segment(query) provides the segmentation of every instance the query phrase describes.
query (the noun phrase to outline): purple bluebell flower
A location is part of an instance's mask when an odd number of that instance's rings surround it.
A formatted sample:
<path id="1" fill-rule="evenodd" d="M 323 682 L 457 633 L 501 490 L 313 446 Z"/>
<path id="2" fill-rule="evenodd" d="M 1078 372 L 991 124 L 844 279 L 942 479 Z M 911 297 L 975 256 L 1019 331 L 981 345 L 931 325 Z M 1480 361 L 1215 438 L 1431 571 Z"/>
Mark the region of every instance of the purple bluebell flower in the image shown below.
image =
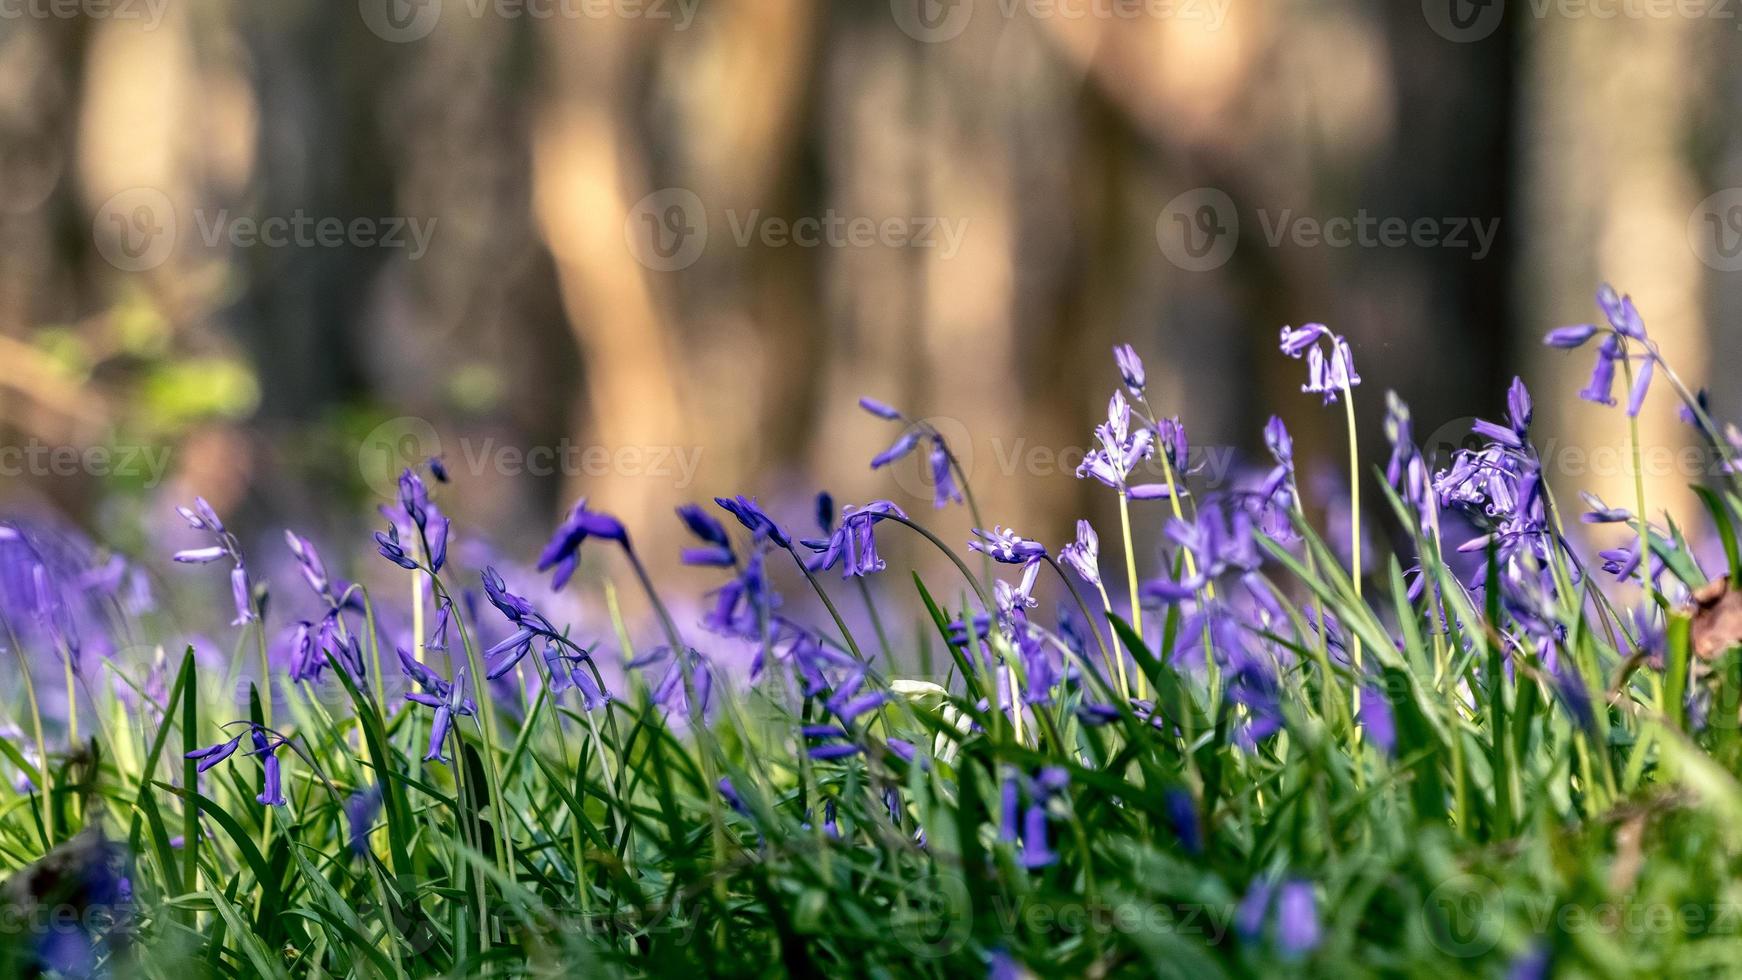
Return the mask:
<path id="1" fill-rule="evenodd" d="M 1182 476 L 1196 472 L 1190 461 L 1190 444 L 1185 425 L 1178 416 L 1160 419 L 1156 426 L 1156 444 L 1163 454 L 1166 461 L 1173 471 Z"/>
<path id="2" fill-rule="evenodd" d="M 1283 883 L 1279 890 L 1276 903 L 1277 939 L 1278 948 L 1285 956 L 1296 957 L 1307 955 L 1320 944 L 1322 935 L 1313 887 L 1309 881 L 1292 879 Z"/>
<path id="3" fill-rule="evenodd" d="M 816 573 L 841 564 L 843 578 L 866 576 L 883 570 L 887 565 L 877 553 L 873 528 L 878 521 L 890 515 L 906 518 L 905 511 L 889 500 L 879 500 L 858 508 L 849 507 L 843 511 L 839 524 L 827 540 L 804 540 L 803 545 L 817 553 L 805 564 L 808 570 Z"/>
<path id="4" fill-rule="evenodd" d="M 203 773 L 228 759 L 238 748 L 243 735 L 239 734 L 229 740 L 187 752 L 185 758 L 198 761 L 197 772 Z"/>
<path id="5" fill-rule="evenodd" d="M 882 419 L 894 421 L 902 418 L 901 412 L 885 403 L 869 397 L 861 397 L 858 404 L 867 412 Z"/>
<path id="6" fill-rule="evenodd" d="M 1522 448 L 1528 437 L 1528 429 L 1533 417 L 1532 400 L 1521 378 L 1515 377 L 1508 391 L 1508 408 L 1506 425 L 1501 425 L 1481 419 L 1475 421 L 1472 428 L 1474 433 L 1514 449 Z"/>
<path id="7" fill-rule="evenodd" d="M 219 546 L 207 547 L 177 551 L 172 557 L 174 562 L 189 564 L 206 564 L 225 559 L 230 554 L 226 548 Z"/>
<path id="8" fill-rule="evenodd" d="M 580 545 L 589 537 L 615 541 L 627 548 L 628 542 L 626 530 L 620 521 L 610 515 L 587 509 L 587 498 L 582 498 L 573 507 L 566 518 L 558 526 L 539 557 L 537 568 L 541 572 L 556 568 L 552 583 L 552 591 L 560 591 L 570 579 L 578 566 Z"/>
<path id="9" fill-rule="evenodd" d="M 1599 329 L 1593 324 L 1587 323 L 1557 328 L 1549 332 L 1544 339 L 1544 345 L 1561 349 L 1577 349 L 1593 337 Z"/>
<path id="10" fill-rule="evenodd" d="M 378 531 L 374 533 L 378 551 L 383 558 L 407 570 L 416 570 L 420 567 L 417 561 L 408 554 L 400 540 L 397 526 L 390 524 L 386 532 Z"/>
<path id="11" fill-rule="evenodd" d="M 1063 547 L 1059 556 L 1060 560 L 1086 581 L 1098 587 L 1101 585 L 1098 551 L 1098 537 L 1091 524 L 1086 520 L 1078 519 L 1076 527 L 1077 532 L 1075 541 Z"/>
<path id="12" fill-rule="evenodd" d="M 1160 500 L 1171 499 L 1175 494 L 1175 490 L 1164 483 L 1150 483 L 1146 484 L 1132 484 L 1127 489 L 1127 495 L 1134 500 Z"/>
<path id="13" fill-rule="evenodd" d="M 801 733 L 807 743 L 815 743 L 808 746 L 807 753 L 813 760 L 822 761 L 836 760 L 853 756 L 863 751 L 861 746 L 852 742 L 848 733 L 838 725 L 807 725 L 801 727 Z"/>
<path id="14" fill-rule="evenodd" d="M 865 676 L 863 668 L 856 666 L 825 700 L 825 706 L 846 725 L 855 725 L 861 717 L 879 708 L 891 699 L 887 691 L 872 691 L 863 693 Z"/>
<path id="15" fill-rule="evenodd" d="M 1114 357 L 1123 381 L 1134 396 L 1141 395 L 1145 386 L 1145 373 L 1143 363 L 1130 344 L 1120 344 L 1113 348 Z"/>
<path id="16" fill-rule="evenodd" d="M 1255 571 L 1261 563 L 1254 537 L 1254 518 L 1248 510 L 1225 496 L 1213 496 L 1200 507 L 1193 520 L 1171 520 L 1166 530 L 1167 537 L 1180 547 L 1192 554 L 1197 570 L 1196 575 L 1184 575 L 1178 582 L 1164 578 L 1150 580 L 1139 588 L 1143 597 L 1171 603 L 1182 601 L 1193 596 L 1207 583 L 1225 574 Z"/>
<path id="17" fill-rule="evenodd" d="M 716 497 L 714 502 L 733 515 L 743 526 L 754 534 L 764 535 L 777 546 L 783 549 L 791 548 L 791 538 L 758 504 L 755 499 L 739 496 L 731 498 Z"/>
<path id="18" fill-rule="evenodd" d="M 1623 356 L 1621 343 L 1614 334 L 1605 336 L 1599 347 L 1591 378 L 1585 389 L 1580 391 L 1579 397 L 1590 402 L 1611 406 L 1616 404 L 1613 394 L 1613 387 L 1616 362 Z"/>
<path id="19" fill-rule="evenodd" d="M 1203 852 L 1203 842 L 1196 804 L 1190 792 L 1183 788 L 1175 787 L 1164 791 L 1164 803 L 1169 825 L 1186 853 L 1193 856 L 1200 856 Z"/>
<path id="20" fill-rule="evenodd" d="M 177 507 L 177 511 L 192 529 L 207 531 L 214 540 L 214 544 L 204 548 L 182 550 L 173 556 L 174 560 L 182 563 L 203 564 L 227 558 L 232 562 L 231 585 L 237 615 L 231 625 L 243 625 L 257 620 L 258 616 L 252 594 L 244 561 L 236 538 L 228 532 L 209 503 L 204 498 L 196 497 L 194 508 Z"/>
<path id="21" fill-rule="evenodd" d="M 449 533 L 451 521 L 432 505 L 429 509 L 429 521 L 425 532 L 428 544 L 429 562 L 432 573 L 439 574 L 444 568 L 448 549 Z"/>
<path id="22" fill-rule="evenodd" d="M 260 726 L 251 726 L 250 731 L 253 748 L 250 754 L 261 756 L 263 767 L 263 789 L 256 799 L 260 804 L 270 806 L 286 806 L 288 802 L 283 793 L 282 785 L 281 764 L 276 753 L 286 740 L 275 735 L 271 740 Z"/>
<path id="23" fill-rule="evenodd" d="M 1655 356 L 1647 356 L 1641 362 L 1638 371 L 1633 380 L 1625 413 L 1630 417 L 1637 417 L 1641 410 L 1651 381 L 1656 360 Z"/>
<path id="24" fill-rule="evenodd" d="M 723 525 L 697 504 L 685 504 L 677 507 L 677 513 L 691 534 L 701 542 L 703 547 L 683 549 L 681 559 L 684 564 L 703 566 L 729 567 L 735 563 L 735 557 L 729 537 Z"/>
<path id="25" fill-rule="evenodd" d="M 686 649 L 687 663 L 695 691 L 695 702 L 691 704 L 683 680 L 684 665 L 676 661 L 669 645 L 661 645 L 628 662 L 627 668 L 644 670 L 649 667 L 670 661 L 669 665 L 650 695 L 653 702 L 662 706 L 671 713 L 688 713 L 693 711 L 697 716 L 705 715 L 710 707 L 713 682 L 713 669 L 707 660 L 697 649 L 691 648 Z"/>
<path id="26" fill-rule="evenodd" d="M 1616 333 L 1634 340 L 1643 341 L 1647 340 L 1645 326 L 1630 296 L 1620 296 L 1608 282 L 1600 286 L 1597 296 L 1597 301 L 1611 327 Z"/>
<path id="27" fill-rule="evenodd" d="M 970 550 L 985 554 L 997 562 L 1009 564 L 1026 564 L 1046 556 L 1046 549 L 1038 542 L 1020 537 L 1012 530 L 996 525 L 991 533 L 979 528 L 973 528 L 973 533 L 979 540 L 970 541 L 968 546 Z"/>
<path id="28" fill-rule="evenodd" d="M 612 701 L 612 695 L 601 686 L 588 667 L 591 661 L 591 652 L 570 652 L 553 640 L 546 643 L 543 656 L 550 675 L 551 695 L 558 695 L 572 689 L 578 691 L 582 699 L 584 709 L 590 712 Z"/>
<path id="29" fill-rule="evenodd" d="M 1630 523 L 1635 518 L 1631 511 L 1624 508 L 1611 507 L 1596 495 L 1586 492 L 1581 492 L 1581 497 L 1589 509 L 1581 515 L 1581 522 L 1590 524 Z"/>
<path id="30" fill-rule="evenodd" d="M 752 640 L 761 640 L 764 621 L 772 618 L 773 612 L 780 604 L 780 597 L 771 587 L 766 574 L 763 548 L 751 552 L 740 571 L 729 581 L 711 594 L 715 600 L 714 606 L 702 619 L 703 628 L 720 635 Z"/>
<path id="31" fill-rule="evenodd" d="M 426 665 L 419 663 L 402 648 L 397 651 L 403 672 L 423 689 L 407 693 L 405 700 L 433 709 L 434 714 L 429 742 L 424 760 L 446 764 L 449 760 L 443 756 L 444 745 L 454 718 L 473 716 L 477 708 L 472 700 L 463 696 L 465 680 L 465 667 L 461 666 L 456 670 L 451 684 Z"/>
<path id="32" fill-rule="evenodd" d="M 1386 755 L 1395 755 L 1397 736 L 1394 713 L 1384 690 L 1371 686 L 1362 686 L 1359 694 L 1360 702 L 1359 719 L 1366 735 L 1373 745 Z"/>
<path id="33" fill-rule="evenodd" d="M 1361 379 L 1354 368 L 1351 348 L 1345 338 L 1334 333 L 1321 323 L 1309 323 L 1299 328 L 1284 326 L 1280 334 L 1280 350 L 1288 356 L 1299 359 L 1304 353 L 1308 366 L 1308 382 L 1301 387 L 1303 392 L 1321 394 L 1326 404 L 1335 402 L 1342 391 L 1360 385 Z M 1324 349 L 1329 346 L 1329 355 Z"/>
<path id="34" fill-rule="evenodd" d="M 409 520 L 420 530 L 426 527 L 430 502 L 426 486 L 414 470 L 408 468 L 402 472 L 398 480 L 398 497 L 400 508 Z"/>
<path id="35" fill-rule="evenodd" d="M 1096 427 L 1095 435 L 1100 447 L 1088 452 L 1076 472 L 1078 479 L 1093 478 L 1112 488 L 1125 491 L 1129 477 L 1139 463 L 1154 453 L 1154 432 L 1144 426 L 1132 430 L 1130 405 L 1122 391 L 1115 391 L 1110 400 L 1107 420 Z"/>
<path id="36" fill-rule="evenodd" d="M 828 491 L 819 491 L 814 499 L 815 516 L 818 528 L 825 535 L 833 533 L 835 525 L 836 511 L 834 498 Z"/>
<path id="37" fill-rule="evenodd" d="M 1263 937 L 1267 920 L 1274 916 L 1275 938 L 1278 951 L 1291 958 L 1303 956 L 1315 949 L 1323 939 L 1312 884 L 1302 879 L 1289 879 L 1278 884 L 1266 879 L 1255 879 L 1250 886 L 1235 913 L 1235 926 L 1242 939 L 1249 943 L 1257 943 Z"/>
<path id="38" fill-rule="evenodd" d="M 349 845 L 352 855 L 363 856 L 369 852 L 368 839 L 381 808 L 382 798 L 378 786 L 354 791 L 346 801 L 345 808 L 349 830 Z"/>
<path id="39" fill-rule="evenodd" d="M 518 625 L 524 620 L 537 615 L 529 601 L 522 597 L 509 591 L 503 578 L 493 567 L 486 567 L 482 574 L 482 581 L 487 598 L 508 620 Z"/>
<path id="40" fill-rule="evenodd" d="M 929 462 L 934 492 L 934 508 L 941 509 L 948 506 L 951 502 L 962 503 L 964 498 L 955 481 L 950 454 L 942 437 L 934 434 L 931 438 L 931 448 L 929 456 Z"/>
<path id="41" fill-rule="evenodd" d="M 287 529 L 284 533 L 286 541 L 297 563 L 299 571 L 313 592 L 331 605 L 336 604 L 332 595 L 332 583 L 320 554 L 312 542 Z"/>
<path id="42" fill-rule="evenodd" d="M 916 429 L 909 429 L 903 433 L 887 448 L 872 458 L 870 466 L 874 470 L 896 462 L 912 453 L 920 445 L 921 435 Z"/>
<path id="43" fill-rule="evenodd" d="M 1391 449 L 1386 471 L 1387 482 L 1397 491 L 1404 501 L 1413 507 L 1430 529 L 1436 502 L 1432 490 L 1432 482 L 1420 450 L 1414 441 L 1412 419 L 1408 406 L 1392 391 L 1388 390 L 1384 432 Z"/>
<path id="44" fill-rule="evenodd" d="M 251 587 L 247 573 L 243 566 L 237 564 L 230 573 L 233 603 L 237 614 L 230 625 L 237 626 L 256 621 L 258 617 L 255 612 Z"/>

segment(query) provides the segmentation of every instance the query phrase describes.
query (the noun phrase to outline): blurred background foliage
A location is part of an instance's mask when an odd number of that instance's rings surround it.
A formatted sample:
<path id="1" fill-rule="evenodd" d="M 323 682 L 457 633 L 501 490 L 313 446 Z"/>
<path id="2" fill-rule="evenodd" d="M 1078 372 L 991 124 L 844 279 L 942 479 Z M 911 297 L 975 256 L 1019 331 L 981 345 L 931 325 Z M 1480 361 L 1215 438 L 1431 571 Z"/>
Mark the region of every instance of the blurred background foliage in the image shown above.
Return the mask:
<path id="1" fill-rule="evenodd" d="M 1618 414 L 1573 401 L 1586 365 L 1537 348 L 1546 328 L 1592 318 L 1598 281 L 1632 292 L 1666 353 L 1695 382 L 1713 381 L 1719 419 L 1742 412 L 1742 391 L 1725 383 L 1742 361 L 1742 276 L 1703 259 L 1689 222 L 1710 195 L 1742 183 L 1742 21 L 1722 4 L 1702 16 L 1650 2 L 1584 5 L 1393 0 L 1206 0 L 1120 5 L 1111 0 L 619 3 L 470 0 L 129 0 L 57 7 L 20 0 L 0 22 L 0 443 L 170 448 L 167 475 L 9 473 L 0 486 L 6 507 L 51 506 L 108 536 L 199 491 L 240 524 L 312 526 L 377 498 L 374 443 L 443 452 L 455 477 L 452 512 L 509 543 L 529 544 L 568 500 L 584 493 L 663 547 L 676 532 L 671 505 L 720 493 L 756 493 L 797 515 L 814 489 L 926 509 L 920 473 L 870 472 L 865 461 L 895 434 L 853 405 L 865 393 L 939 420 L 970 462 L 988 517 L 1057 543 L 1077 514 L 1101 515 L 1110 500 L 1070 472 L 1115 383 L 1108 347 L 1130 341 L 1148 361 L 1156 409 L 1183 415 L 1198 446 L 1252 448 L 1269 413 L 1285 413 L 1308 455 L 1341 452 L 1340 418 L 1298 392 L 1300 366 L 1274 353 L 1278 326 L 1320 319 L 1350 337 L 1365 384 L 1356 398 L 1372 463 L 1380 459 L 1382 390 L 1394 387 L 1414 405 L 1418 438 L 1458 438 L 1472 415 L 1497 415 L 1512 373 L 1536 386 L 1542 431 L 1577 447 L 1624 445 Z M 1372 216 L 1498 223 L 1492 248 L 1271 246 L 1265 228 L 1286 215 L 1328 217 Z M 804 247 L 734 239 L 749 216 L 833 215 L 964 222 L 960 248 Z M 293 216 L 426 222 L 429 247 L 237 245 L 210 225 Z M 1181 193 L 1216 188 L 1234 203 L 1242 235 L 1230 259 L 1207 272 L 1176 267 L 1158 245 L 1158 219 Z M 633 246 L 638 205 L 668 187 L 694 192 L 711 224 L 705 249 L 681 270 L 650 269 Z M 526 475 L 498 451 L 603 446 L 611 464 Z M 1643 420 L 1652 445 L 1689 442 L 1661 391 Z M 1555 476 L 1624 499 L 1631 476 L 1618 471 Z M 698 454 L 693 478 L 651 462 L 657 451 Z M 1682 474 L 1653 476 L 1653 502 L 1677 505 Z M 127 233 L 169 243 L 138 263 Z M 965 538 L 967 515 L 948 513 L 945 532 Z M 1480 24 L 1447 30 L 1453 11 Z"/>

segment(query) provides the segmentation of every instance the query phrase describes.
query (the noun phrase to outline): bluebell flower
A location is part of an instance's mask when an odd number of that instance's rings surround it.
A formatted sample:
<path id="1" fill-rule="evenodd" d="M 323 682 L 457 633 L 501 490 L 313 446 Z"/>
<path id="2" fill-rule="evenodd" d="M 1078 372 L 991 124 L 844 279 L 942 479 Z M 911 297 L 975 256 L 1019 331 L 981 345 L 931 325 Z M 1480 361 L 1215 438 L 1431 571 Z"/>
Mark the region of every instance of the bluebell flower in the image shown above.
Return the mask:
<path id="1" fill-rule="evenodd" d="M 428 521 L 428 509 L 430 502 L 425 484 L 413 469 L 408 468 L 402 472 L 398 480 L 398 498 L 401 509 L 408 519 L 420 530 L 425 529 Z"/>
<path id="2" fill-rule="evenodd" d="M 208 532 L 214 543 L 206 547 L 178 551 L 172 556 L 175 562 L 187 564 L 206 564 L 228 558 L 232 563 L 231 584 L 236 613 L 231 625 L 241 625 L 256 621 L 258 617 L 243 558 L 237 540 L 225 527 L 209 503 L 202 497 L 196 497 L 193 508 L 178 506 L 176 510 L 192 529 Z"/>
<path id="3" fill-rule="evenodd" d="M 1112 488 L 1125 491 L 1129 477 L 1139 463 L 1153 454 L 1154 433 L 1146 427 L 1132 428 L 1130 406 L 1123 392 L 1115 391 L 1109 402 L 1108 419 L 1096 427 L 1095 435 L 1100 447 L 1088 452 L 1076 472 L 1078 479 L 1093 478 Z"/>
<path id="4" fill-rule="evenodd" d="M 756 641 L 761 639 L 764 622 L 780 604 L 780 598 L 770 585 L 766 574 L 763 548 L 758 548 L 752 552 L 734 577 L 712 593 L 716 604 L 702 619 L 703 628 L 716 634 Z"/>
<path id="5" fill-rule="evenodd" d="M 419 663 L 402 648 L 397 651 L 403 672 L 423 689 L 406 694 L 407 701 L 433 709 L 434 714 L 429 742 L 424 761 L 444 763 L 449 761 L 443 754 L 445 742 L 455 718 L 473 716 L 477 707 L 472 700 L 463 696 L 465 680 L 465 667 L 461 666 L 455 671 L 452 683 L 445 680 L 427 666 Z"/>
<path id="6" fill-rule="evenodd" d="M 835 502 L 833 496 L 826 491 L 819 491 L 814 499 L 815 516 L 818 528 L 825 535 L 832 534 L 835 526 Z"/>
<path id="7" fill-rule="evenodd" d="M 1395 718 L 1390 702 L 1384 690 L 1371 686 L 1363 686 L 1358 694 L 1360 702 L 1359 719 L 1367 738 L 1385 755 L 1395 755 L 1397 737 Z"/>
<path id="8" fill-rule="evenodd" d="M 1289 879 L 1278 884 L 1266 879 L 1258 879 L 1253 881 L 1235 913 L 1235 929 L 1247 943 L 1256 943 L 1263 937 L 1267 919 L 1273 919 L 1277 949 L 1286 957 L 1295 958 L 1308 954 L 1320 944 L 1322 936 L 1312 884 L 1302 879 Z"/>
<path id="9" fill-rule="evenodd" d="M 1162 577 L 1140 585 L 1140 596 L 1170 603 L 1191 598 L 1208 583 L 1225 574 L 1255 571 L 1261 563 L 1254 537 L 1254 519 L 1249 510 L 1225 496 L 1213 496 L 1200 507 L 1194 519 L 1170 521 L 1165 533 L 1170 540 L 1193 556 L 1196 573 L 1182 576 L 1178 582 Z"/>
<path id="10" fill-rule="evenodd" d="M 1115 360 L 1123 381 L 1134 396 L 1141 395 L 1145 386 L 1145 373 L 1143 363 L 1130 344 L 1121 344 L 1113 348 Z"/>
<path id="11" fill-rule="evenodd" d="M 1061 767 L 1044 767 L 1026 786 L 1029 801 L 1027 807 L 1022 807 L 1020 798 L 1024 787 L 1018 775 L 1013 773 L 1006 776 L 1001 787 L 1001 817 L 999 838 L 1003 843 L 1020 844 L 1019 859 L 1025 868 L 1036 869 L 1056 863 L 1057 856 L 1050 846 L 1047 807 L 1051 800 L 1062 795 L 1069 782 L 1069 771 Z"/>
<path id="12" fill-rule="evenodd" d="M 1190 792 L 1183 788 L 1175 787 L 1164 791 L 1164 805 L 1169 825 L 1184 851 L 1191 856 L 1200 856 L 1203 852 L 1203 842 L 1196 804 Z"/>
<path id="13" fill-rule="evenodd" d="M 801 734 L 808 744 L 807 753 L 813 760 L 822 761 L 836 760 L 856 755 L 863 751 L 862 746 L 852 742 L 848 733 L 838 725 L 807 725 L 801 727 Z"/>
<path id="14" fill-rule="evenodd" d="M 523 620 L 537 615 L 528 600 L 507 590 L 507 586 L 501 575 L 492 567 L 486 567 L 482 574 L 482 582 L 487 598 L 510 622 L 519 625 Z"/>
<path id="15" fill-rule="evenodd" d="M 558 695 L 572 689 L 578 691 L 581 696 L 584 710 L 591 712 L 610 703 L 614 698 L 598 681 L 588 666 L 592 660 L 589 652 L 569 652 L 555 641 L 548 641 L 543 655 L 550 674 L 551 694 Z"/>
<path id="16" fill-rule="evenodd" d="M 349 847 L 354 856 L 363 856 L 369 852 L 368 839 L 374 827 L 374 822 L 381 809 L 382 799 L 379 787 L 372 786 L 352 793 L 346 802 L 345 809 L 349 831 Z"/>
<path id="17" fill-rule="evenodd" d="M 702 542 L 703 546 L 683 549 L 680 560 L 686 565 L 729 567 L 735 564 L 736 558 L 729 538 L 723 525 L 699 506 L 694 504 L 684 504 L 677 508 L 678 515 L 692 535 Z"/>
<path id="18" fill-rule="evenodd" d="M 408 554 L 400 540 L 397 525 L 390 524 L 386 532 L 378 531 L 373 534 L 378 550 L 382 557 L 406 570 L 415 570 L 420 567 L 417 561 Z"/>
<path id="19" fill-rule="evenodd" d="M 669 662 L 669 666 L 651 692 L 651 700 L 673 713 L 688 713 L 692 711 L 698 716 L 705 715 L 709 708 L 714 680 L 712 667 L 699 651 L 688 647 L 686 654 L 695 692 L 695 703 L 691 704 L 683 682 L 683 666 L 676 661 L 668 645 L 661 645 L 627 663 L 627 668 L 644 670 L 651 666 Z"/>
<path id="20" fill-rule="evenodd" d="M 1098 537 L 1091 524 L 1086 520 L 1078 519 L 1076 527 L 1076 540 L 1061 549 L 1059 557 L 1062 563 L 1069 567 L 1086 581 L 1098 587 L 1101 585 L 1098 551 Z"/>
<path id="21" fill-rule="evenodd" d="M 1280 350 L 1288 356 L 1297 359 L 1305 354 L 1308 366 L 1308 382 L 1302 385 L 1302 392 L 1322 394 L 1325 404 L 1335 402 L 1342 391 L 1360 385 L 1361 379 L 1354 369 L 1351 349 L 1345 338 L 1332 332 L 1322 323 L 1309 323 L 1299 328 L 1286 326 L 1280 329 Z"/>
<path id="22" fill-rule="evenodd" d="M 816 553 L 805 565 L 810 572 L 819 572 L 841 564 L 843 578 L 866 576 L 883 570 L 887 566 L 877 552 L 873 529 L 877 522 L 891 515 L 903 518 L 907 516 L 900 507 L 888 500 L 879 500 L 858 508 L 849 507 L 843 511 L 839 524 L 826 540 L 804 540 L 803 544 Z"/>
<path id="23" fill-rule="evenodd" d="M 946 445 L 941 436 L 934 434 L 930 438 L 931 444 L 929 462 L 934 492 L 934 508 L 941 509 L 953 502 L 962 504 L 964 497 L 955 482 L 950 455 Z"/>
<path id="24" fill-rule="evenodd" d="M 197 772 L 203 773 L 226 760 L 237 750 L 245 732 L 226 741 L 187 752 L 185 758 L 197 761 Z"/>
<path id="25" fill-rule="evenodd" d="M 1386 470 L 1387 481 L 1399 494 L 1404 501 L 1413 507 L 1427 525 L 1424 529 L 1424 537 L 1431 532 L 1435 500 L 1432 490 L 1432 482 L 1420 450 L 1413 438 L 1413 425 L 1409 408 L 1394 392 L 1388 390 L 1384 431 L 1391 450 Z"/>
<path id="26" fill-rule="evenodd" d="M 900 420 L 903 416 L 898 410 L 878 400 L 868 397 L 861 397 L 858 402 L 863 409 L 873 415 L 886 420 Z"/>
<path id="27" fill-rule="evenodd" d="M 979 540 L 970 541 L 968 546 L 970 550 L 985 554 L 997 562 L 1009 564 L 1026 564 L 1046 556 L 1046 549 L 1038 542 L 1020 537 L 1012 530 L 996 525 L 991 533 L 979 528 L 972 529 L 974 534 Z"/>
<path id="28" fill-rule="evenodd" d="M 1276 911 L 1278 948 L 1286 956 L 1297 957 L 1306 955 L 1318 946 L 1322 938 L 1313 886 L 1310 882 L 1298 878 L 1283 882 L 1278 894 Z"/>
<path id="29" fill-rule="evenodd" d="M 887 448 L 872 458 L 870 466 L 874 470 L 898 461 L 913 452 L 920 445 L 921 435 L 917 430 L 909 429 L 903 433 Z"/>
<path id="30" fill-rule="evenodd" d="M 864 692 L 865 673 L 862 666 L 856 666 L 825 700 L 825 706 L 846 725 L 856 725 L 861 717 L 879 708 L 890 700 L 890 694 L 885 691 Z"/>
<path id="31" fill-rule="evenodd" d="M 187 752 L 185 758 L 198 761 L 197 771 L 204 772 L 233 755 L 244 737 L 250 738 L 252 749 L 246 754 L 261 757 L 264 772 L 263 788 L 256 800 L 264 805 L 277 806 L 287 805 L 282 788 L 281 766 L 276 754 L 286 741 L 283 737 L 252 723 L 239 723 L 248 725 L 243 733 L 221 743 Z"/>
<path id="32" fill-rule="evenodd" d="M 558 526 L 539 557 L 537 568 L 541 572 L 556 568 L 552 583 L 552 591 L 560 591 L 567 583 L 578 566 L 580 545 L 589 537 L 595 537 L 628 546 L 626 529 L 615 517 L 588 509 L 586 499 L 582 498 L 573 507 L 566 518 Z"/>
<path id="33" fill-rule="evenodd" d="M 791 548 L 791 537 L 767 513 L 762 510 L 754 498 L 747 498 L 741 495 L 733 498 L 716 497 L 714 502 L 733 515 L 743 526 L 754 534 L 764 535 L 777 546 L 783 549 Z"/>
<path id="34" fill-rule="evenodd" d="M 320 554 L 312 542 L 287 529 L 284 533 L 286 541 L 297 563 L 299 571 L 313 592 L 330 605 L 338 605 L 332 590 L 332 583 Z"/>

